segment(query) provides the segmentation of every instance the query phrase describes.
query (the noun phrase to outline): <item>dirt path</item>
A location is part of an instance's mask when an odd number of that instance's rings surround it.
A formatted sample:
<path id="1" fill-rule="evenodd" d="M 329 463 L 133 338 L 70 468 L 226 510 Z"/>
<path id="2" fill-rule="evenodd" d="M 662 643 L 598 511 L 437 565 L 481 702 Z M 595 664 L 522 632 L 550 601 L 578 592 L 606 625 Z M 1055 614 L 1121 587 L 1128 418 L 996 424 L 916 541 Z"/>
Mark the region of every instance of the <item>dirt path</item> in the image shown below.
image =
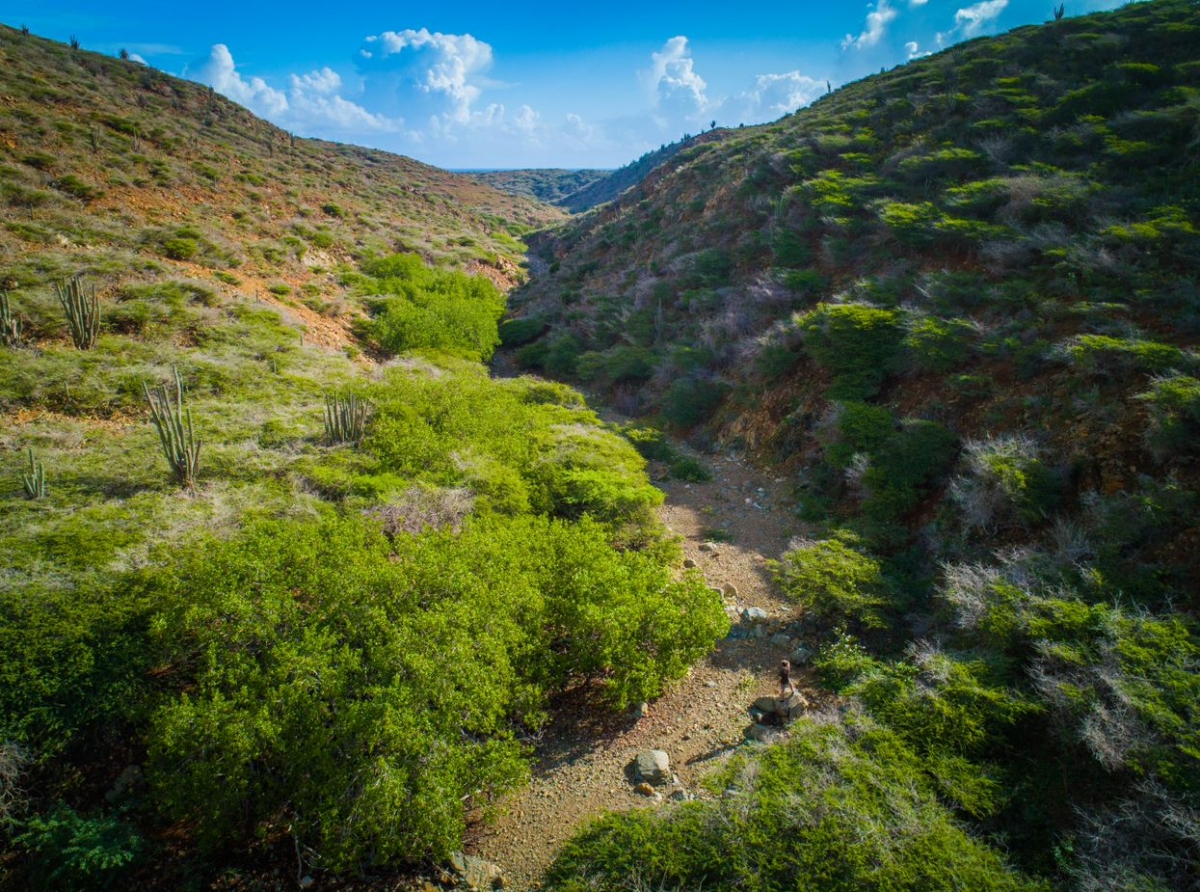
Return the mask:
<path id="1" fill-rule="evenodd" d="M 630 714 L 590 722 L 570 713 L 547 731 L 538 748 L 533 778 L 527 789 L 510 801 L 497 823 L 479 832 L 471 842 L 470 851 L 502 866 L 509 889 L 532 890 L 563 843 L 589 819 L 605 812 L 660 805 L 636 793 L 626 768 L 638 752 L 652 747 L 666 751 L 683 790 L 702 797 L 701 777 L 739 747 L 749 720 L 747 709 L 756 697 L 777 692 L 775 668 L 800 642 L 776 637 L 797 619 L 793 606 L 782 598 L 771 581 L 766 561 L 778 558 L 801 527 L 782 500 L 786 490 L 782 480 L 772 480 L 736 458 L 705 459 L 716 479 L 706 484 L 659 483 L 668 497 L 660 515 L 669 528 L 683 538 L 685 554 L 703 571 L 711 587 L 726 589 L 725 602 L 729 608 L 760 607 L 770 615 L 761 638 L 728 637 L 675 688 L 650 706 L 643 718 Z M 802 673 L 797 685 L 815 706 L 819 697 Z M 680 787 L 663 787 L 667 796 Z"/>

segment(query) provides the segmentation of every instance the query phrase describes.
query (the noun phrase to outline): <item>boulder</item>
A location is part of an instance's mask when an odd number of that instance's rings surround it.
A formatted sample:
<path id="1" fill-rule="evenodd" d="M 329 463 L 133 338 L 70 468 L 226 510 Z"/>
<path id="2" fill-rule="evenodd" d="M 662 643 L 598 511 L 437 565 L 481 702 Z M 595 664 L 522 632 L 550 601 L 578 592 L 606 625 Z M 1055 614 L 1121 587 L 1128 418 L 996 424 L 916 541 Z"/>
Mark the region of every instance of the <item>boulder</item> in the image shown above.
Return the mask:
<path id="1" fill-rule="evenodd" d="M 747 740 L 757 742 L 766 742 L 777 733 L 775 729 L 757 723 L 748 727 L 744 732 L 744 736 Z"/>
<path id="2" fill-rule="evenodd" d="M 772 636 L 771 641 L 772 646 L 779 648 L 785 648 L 789 646 L 791 642 L 790 636 L 784 632 L 778 632 Z"/>
<path id="3" fill-rule="evenodd" d="M 748 607 L 743 609 L 741 615 L 743 620 L 747 622 L 756 624 L 766 622 L 768 618 L 767 612 L 761 608 L 753 607 Z"/>
<path id="4" fill-rule="evenodd" d="M 669 784 L 673 778 L 671 773 L 669 757 L 665 751 L 655 749 L 640 752 L 636 759 L 636 774 L 639 780 L 655 786 Z"/>
<path id="5" fill-rule="evenodd" d="M 499 866 L 478 857 L 465 854 L 461 852 L 451 853 L 450 862 L 453 870 L 468 889 L 477 889 L 482 890 L 504 888 L 503 871 Z"/>
<path id="6" fill-rule="evenodd" d="M 704 542 L 699 545 L 699 551 L 710 554 L 715 556 L 719 554 L 718 548 L 711 542 Z"/>
<path id="7" fill-rule="evenodd" d="M 775 714 L 777 707 L 777 699 L 772 696 L 763 696 L 756 699 L 753 704 L 753 708 L 764 714 Z"/>
<path id="8" fill-rule="evenodd" d="M 791 654 L 790 659 L 794 666 L 800 666 L 807 665 L 811 662 L 812 656 L 811 650 L 803 645 L 799 645 Z"/>
<path id="9" fill-rule="evenodd" d="M 693 569 L 697 567 L 696 561 L 690 558 L 684 559 L 683 565 L 685 569 Z"/>
<path id="10" fill-rule="evenodd" d="M 738 590 L 734 584 L 730 583 L 725 583 L 722 587 L 722 592 L 725 597 L 732 599 L 736 599 L 738 596 Z"/>

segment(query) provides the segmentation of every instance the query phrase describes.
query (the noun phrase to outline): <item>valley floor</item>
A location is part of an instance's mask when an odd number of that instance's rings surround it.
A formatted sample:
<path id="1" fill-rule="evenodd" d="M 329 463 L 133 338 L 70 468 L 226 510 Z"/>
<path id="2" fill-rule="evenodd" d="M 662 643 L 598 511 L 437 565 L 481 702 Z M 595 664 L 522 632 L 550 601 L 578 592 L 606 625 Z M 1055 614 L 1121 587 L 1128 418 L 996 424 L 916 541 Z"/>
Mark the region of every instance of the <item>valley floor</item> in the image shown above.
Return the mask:
<path id="1" fill-rule="evenodd" d="M 766 477 L 739 458 L 722 456 L 706 461 L 715 478 L 709 483 L 659 482 L 667 497 L 660 513 L 665 524 L 682 538 L 685 553 L 705 575 L 711 587 L 723 589 L 729 608 L 759 607 L 769 614 L 764 637 L 737 637 L 748 629 L 743 623 L 669 693 L 648 706 L 643 718 L 632 712 L 613 717 L 566 708 L 556 713 L 556 720 L 538 744 L 533 780 L 522 792 L 503 805 L 498 822 L 478 830 L 470 850 L 504 868 L 507 889 L 532 890 L 563 844 L 591 819 L 604 812 L 657 806 L 654 800 L 638 794 L 628 766 L 641 750 L 666 750 L 680 785 L 659 788 L 664 798 L 681 789 L 699 797 L 712 795 L 703 788 L 704 775 L 738 749 L 751 722 L 747 710 L 757 697 L 777 693 L 776 666 L 795 649 L 795 643 L 771 643 L 777 629 L 797 620 L 795 606 L 785 600 L 772 582 L 767 561 L 780 558 L 790 538 L 803 532 L 784 498 L 785 481 Z M 797 685 L 815 708 L 824 696 L 803 672 L 798 672 Z"/>

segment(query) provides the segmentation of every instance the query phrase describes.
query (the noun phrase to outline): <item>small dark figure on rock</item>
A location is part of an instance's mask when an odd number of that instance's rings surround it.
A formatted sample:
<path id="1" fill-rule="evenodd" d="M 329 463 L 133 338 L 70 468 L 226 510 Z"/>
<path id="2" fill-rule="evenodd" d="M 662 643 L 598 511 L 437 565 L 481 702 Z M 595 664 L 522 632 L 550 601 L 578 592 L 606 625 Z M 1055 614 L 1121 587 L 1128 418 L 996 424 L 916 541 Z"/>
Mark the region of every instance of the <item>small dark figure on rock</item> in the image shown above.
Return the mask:
<path id="1" fill-rule="evenodd" d="M 790 662 L 785 659 L 781 661 L 779 671 L 780 695 L 780 699 L 786 699 L 796 692 L 790 679 L 791 666 Z"/>

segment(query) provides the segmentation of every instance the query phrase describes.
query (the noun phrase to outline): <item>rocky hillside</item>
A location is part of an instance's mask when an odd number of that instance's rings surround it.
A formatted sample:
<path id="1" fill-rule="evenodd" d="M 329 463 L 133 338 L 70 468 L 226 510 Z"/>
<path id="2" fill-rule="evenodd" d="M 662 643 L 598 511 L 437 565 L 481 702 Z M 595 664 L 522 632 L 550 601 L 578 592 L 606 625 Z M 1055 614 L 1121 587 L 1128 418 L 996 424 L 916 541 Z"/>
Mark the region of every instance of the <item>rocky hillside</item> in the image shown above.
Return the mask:
<path id="1" fill-rule="evenodd" d="M 669 888 L 725 885 L 757 863 L 754 851 L 738 849 L 719 867 L 671 854 L 701 826 L 728 828 L 704 839 L 703 850 L 730 851 L 731 839 L 815 833 L 772 787 L 809 771 L 788 760 L 882 735 L 923 766 L 922 777 L 986 838 L 1000 841 L 1021 868 L 1059 888 L 1197 888 L 1196 808 L 1200 579 L 1200 451 L 1200 6 L 1190 0 L 1159 0 L 974 41 L 847 86 L 773 125 L 714 133 L 685 148 L 618 199 L 533 241 L 546 272 L 520 291 L 504 335 L 518 365 L 589 384 L 626 412 L 660 420 L 707 449 L 749 451 L 781 468 L 813 533 L 784 556 L 778 576 L 824 639 L 817 671 L 860 712 L 857 723 L 724 777 L 740 796 L 710 813 L 676 812 L 655 824 L 615 821 L 580 841 L 556 876 L 560 888 L 627 888 L 629 864 L 666 864 L 654 882 Z M 824 842 L 805 835 L 813 845 L 753 888 L 793 888 Z M 863 802 L 858 823 L 883 819 Z"/>
<path id="2" fill-rule="evenodd" d="M 292 137 L 203 86 L 174 78 L 139 64 L 71 48 L 0 26 L 0 199 L 5 224 L 0 231 L 0 258 L 11 290 L 89 269 L 104 278 L 102 288 L 125 277 L 152 278 L 159 273 L 188 272 L 225 288 L 232 277 L 255 283 L 248 290 L 270 290 L 331 316 L 345 309 L 336 269 L 366 252 L 415 251 L 431 262 L 478 270 L 508 284 L 520 280 L 521 234 L 561 217 L 553 208 L 489 188 L 475 180 L 379 151 Z"/>

